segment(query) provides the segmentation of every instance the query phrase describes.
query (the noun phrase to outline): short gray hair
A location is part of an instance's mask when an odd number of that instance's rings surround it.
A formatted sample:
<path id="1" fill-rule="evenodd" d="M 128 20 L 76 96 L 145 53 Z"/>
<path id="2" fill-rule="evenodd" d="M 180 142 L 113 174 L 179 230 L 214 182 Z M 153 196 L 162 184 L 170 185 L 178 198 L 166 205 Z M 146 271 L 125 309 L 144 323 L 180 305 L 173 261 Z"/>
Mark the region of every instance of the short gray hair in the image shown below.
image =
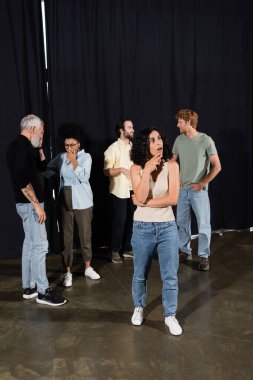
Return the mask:
<path id="1" fill-rule="evenodd" d="M 21 131 L 28 130 L 33 127 L 37 130 L 42 126 L 44 125 L 43 121 L 37 116 L 32 114 L 25 116 L 21 121 L 20 127 Z"/>

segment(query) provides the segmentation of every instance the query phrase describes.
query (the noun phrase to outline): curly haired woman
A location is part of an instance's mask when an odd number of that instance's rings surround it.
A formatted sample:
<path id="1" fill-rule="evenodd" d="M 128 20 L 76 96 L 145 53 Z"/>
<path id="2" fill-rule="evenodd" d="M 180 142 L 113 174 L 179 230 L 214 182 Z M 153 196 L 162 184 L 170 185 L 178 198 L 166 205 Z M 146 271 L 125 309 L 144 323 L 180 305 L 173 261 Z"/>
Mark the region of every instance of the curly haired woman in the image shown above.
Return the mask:
<path id="1" fill-rule="evenodd" d="M 132 244 L 134 259 L 134 272 L 132 284 L 132 295 L 135 308 L 131 321 L 133 325 L 141 325 L 143 321 L 143 309 L 145 305 L 147 286 L 147 280 L 151 265 L 153 253 L 156 248 L 159 260 L 161 276 L 163 284 L 162 297 L 165 319 L 165 323 L 168 327 L 172 335 L 182 335 L 182 329 L 176 317 L 178 290 L 178 279 L 177 275 L 179 262 L 178 247 L 178 232 L 172 208 L 177 202 L 179 194 L 179 169 L 178 164 L 174 161 L 170 161 L 172 154 L 170 149 L 165 139 L 156 128 L 146 128 L 135 135 L 130 155 L 131 159 L 134 163 L 130 171 L 134 194 L 133 201 L 137 208 L 134 214 Z"/>
<path id="2" fill-rule="evenodd" d="M 63 240 L 64 245 L 63 256 L 66 272 L 64 276 L 63 284 L 66 288 L 72 286 L 72 276 L 71 269 L 73 261 L 73 243 L 74 221 L 75 219 L 78 229 L 82 254 L 85 265 L 84 275 L 96 281 L 100 276 L 90 265 L 92 255 L 91 232 L 91 226 L 93 214 L 93 196 L 89 180 L 91 169 L 92 160 L 90 154 L 85 152 L 84 149 L 80 150 L 82 131 L 81 127 L 76 124 L 63 124 L 58 129 L 59 136 L 64 140 L 65 148 L 66 152 L 58 154 L 48 165 L 48 170 L 60 173 L 60 190 L 58 200 L 60 208 L 60 220 L 62 228 Z"/>

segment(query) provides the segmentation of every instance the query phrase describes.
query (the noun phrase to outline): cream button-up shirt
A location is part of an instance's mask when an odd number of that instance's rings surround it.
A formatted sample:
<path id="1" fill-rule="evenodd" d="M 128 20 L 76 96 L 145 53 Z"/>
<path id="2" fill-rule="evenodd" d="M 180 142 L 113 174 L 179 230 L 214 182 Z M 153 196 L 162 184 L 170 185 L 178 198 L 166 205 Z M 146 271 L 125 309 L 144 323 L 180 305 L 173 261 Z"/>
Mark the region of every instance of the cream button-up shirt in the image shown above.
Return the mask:
<path id="1" fill-rule="evenodd" d="M 134 164 L 130 159 L 131 141 L 129 144 L 125 144 L 119 137 L 118 140 L 111 144 L 108 148 L 104 153 L 104 170 L 106 169 L 123 167 L 130 170 L 130 167 Z M 130 190 L 132 190 L 131 181 L 122 173 L 117 176 L 109 176 L 110 183 L 109 188 L 109 192 L 113 194 L 119 198 L 130 198 Z"/>

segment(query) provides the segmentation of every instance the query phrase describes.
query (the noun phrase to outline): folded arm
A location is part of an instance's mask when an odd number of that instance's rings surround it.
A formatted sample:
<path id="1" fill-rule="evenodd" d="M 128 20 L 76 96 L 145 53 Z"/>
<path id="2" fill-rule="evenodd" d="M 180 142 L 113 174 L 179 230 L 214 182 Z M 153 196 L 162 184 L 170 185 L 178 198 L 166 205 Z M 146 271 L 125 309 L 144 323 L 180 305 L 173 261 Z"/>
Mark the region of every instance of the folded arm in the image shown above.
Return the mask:
<path id="1" fill-rule="evenodd" d="M 137 165 L 133 165 L 131 168 L 131 177 L 134 193 L 133 197 L 133 202 L 137 205 L 145 207 L 151 207 L 155 208 L 160 207 L 165 207 L 177 204 L 179 193 L 179 189 L 180 185 L 179 180 L 179 168 L 177 163 L 172 161 L 168 161 L 169 169 L 168 179 L 169 185 L 168 192 L 163 196 L 159 198 L 148 198 L 149 193 L 150 171 L 143 169 L 141 174 L 141 167 Z M 155 158 L 153 164 L 156 165 Z"/>
<path id="2" fill-rule="evenodd" d="M 163 196 L 159 198 L 152 199 L 148 199 L 145 204 L 148 207 L 165 207 L 172 206 L 176 205 L 178 201 L 180 185 L 179 174 L 179 168 L 178 164 L 174 161 L 168 162 L 169 168 L 169 172 L 168 177 L 169 185 L 168 192 Z"/>
<path id="3" fill-rule="evenodd" d="M 88 183 L 89 181 L 91 171 L 92 161 L 91 155 L 87 153 L 84 159 L 79 162 L 74 171 L 75 174 L 79 181 L 79 182 L 84 183 Z"/>

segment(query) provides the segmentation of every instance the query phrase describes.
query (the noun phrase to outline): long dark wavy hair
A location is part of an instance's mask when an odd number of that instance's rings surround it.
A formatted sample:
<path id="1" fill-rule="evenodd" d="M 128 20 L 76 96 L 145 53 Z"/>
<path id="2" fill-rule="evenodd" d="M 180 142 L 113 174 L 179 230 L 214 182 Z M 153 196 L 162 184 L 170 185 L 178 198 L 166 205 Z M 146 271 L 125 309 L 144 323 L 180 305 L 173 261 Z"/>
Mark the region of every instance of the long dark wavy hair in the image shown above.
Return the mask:
<path id="1" fill-rule="evenodd" d="M 167 161 L 167 160 L 172 158 L 172 151 L 166 139 L 166 137 L 161 134 L 160 130 L 154 127 L 150 128 L 146 128 L 135 134 L 133 139 L 132 142 L 132 147 L 130 153 L 130 157 L 134 164 L 139 165 L 143 168 L 144 168 L 146 162 L 151 158 L 150 151 L 150 146 L 149 137 L 152 132 L 155 131 L 159 133 L 162 139 L 163 143 L 163 158 L 162 156 L 163 161 Z"/>

